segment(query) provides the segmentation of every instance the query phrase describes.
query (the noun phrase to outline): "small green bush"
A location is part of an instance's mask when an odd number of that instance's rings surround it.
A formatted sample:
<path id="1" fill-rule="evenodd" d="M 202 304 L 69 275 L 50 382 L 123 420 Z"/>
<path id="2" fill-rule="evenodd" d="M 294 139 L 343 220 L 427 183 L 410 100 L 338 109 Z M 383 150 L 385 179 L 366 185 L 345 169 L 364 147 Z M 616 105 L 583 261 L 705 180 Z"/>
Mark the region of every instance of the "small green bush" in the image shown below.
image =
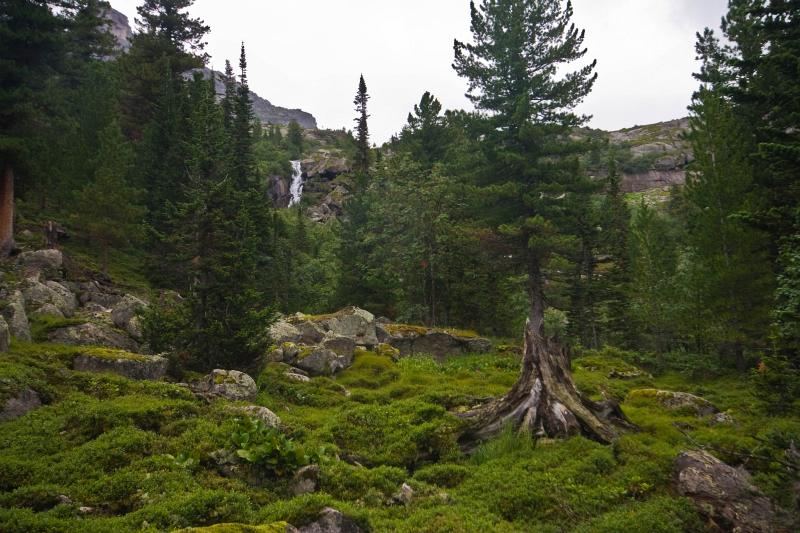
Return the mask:
<path id="1" fill-rule="evenodd" d="M 279 430 L 266 426 L 262 420 L 247 417 L 236 419 L 234 429 L 230 439 L 236 450 L 238 456 L 256 467 L 279 477 L 289 475 L 295 472 L 298 468 L 318 459 L 319 456 L 307 454 L 304 449 L 282 434 Z"/>

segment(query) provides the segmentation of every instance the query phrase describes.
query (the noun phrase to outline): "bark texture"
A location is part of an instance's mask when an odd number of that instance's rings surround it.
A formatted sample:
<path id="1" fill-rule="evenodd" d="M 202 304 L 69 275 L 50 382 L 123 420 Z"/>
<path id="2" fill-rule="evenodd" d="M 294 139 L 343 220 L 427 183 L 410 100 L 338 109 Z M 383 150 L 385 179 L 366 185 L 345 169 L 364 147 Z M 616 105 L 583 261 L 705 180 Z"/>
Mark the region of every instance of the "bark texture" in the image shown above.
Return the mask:
<path id="1" fill-rule="evenodd" d="M 618 435 L 618 426 L 633 427 L 627 420 L 617 404 L 611 401 L 593 402 L 579 393 L 572 378 L 568 350 L 554 341 L 541 336 L 529 321 L 525 329 L 524 353 L 521 376 L 510 392 L 459 416 L 468 422 L 468 428 L 462 437 L 462 443 L 467 447 L 493 437 L 510 424 L 520 432 L 528 432 L 535 437 L 567 437 L 580 434 L 604 443 L 611 443 Z"/>
<path id="2" fill-rule="evenodd" d="M 13 229 L 14 209 L 14 177 L 13 168 L 10 162 L 6 161 L 3 166 L 2 181 L 0 184 L 0 258 L 8 257 L 14 249 Z"/>

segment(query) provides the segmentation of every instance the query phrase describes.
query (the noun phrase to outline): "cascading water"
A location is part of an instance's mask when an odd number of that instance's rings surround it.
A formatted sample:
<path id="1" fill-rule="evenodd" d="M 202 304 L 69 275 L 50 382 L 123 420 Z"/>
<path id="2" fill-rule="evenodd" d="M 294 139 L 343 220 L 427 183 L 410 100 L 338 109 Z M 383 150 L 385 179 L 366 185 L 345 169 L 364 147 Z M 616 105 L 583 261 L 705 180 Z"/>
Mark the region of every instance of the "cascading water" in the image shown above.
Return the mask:
<path id="1" fill-rule="evenodd" d="M 302 174 L 303 174 L 300 161 L 291 161 L 293 172 L 290 188 L 290 196 L 291 196 L 289 204 L 291 206 L 297 204 L 300 200 L 302 196 L 304 182 Z"/>

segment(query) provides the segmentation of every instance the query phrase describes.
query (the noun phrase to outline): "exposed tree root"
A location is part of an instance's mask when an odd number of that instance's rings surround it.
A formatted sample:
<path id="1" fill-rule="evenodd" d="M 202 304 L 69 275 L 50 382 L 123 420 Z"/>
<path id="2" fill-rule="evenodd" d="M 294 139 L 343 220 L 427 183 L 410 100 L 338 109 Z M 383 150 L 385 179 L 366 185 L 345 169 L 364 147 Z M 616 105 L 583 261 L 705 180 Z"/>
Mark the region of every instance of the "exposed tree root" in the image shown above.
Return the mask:
<path id="1" fill-rule="evenodd" d="M 615 401 L 593 402 L 579 393 L 572 378 L 568 351 L 554 341 L 541 337 L 528 322 L 525 329 L 525 337 L 522 375 L 510 392 L 474 409 L 458 415 L 468 423 L 468 429 L 462 436 L 462 442 L 466 448 L 495 436 L 507 425 L 511 425 L 519 431 L 527 432 L 536 437 L 558 438 L 581 434 L 599 442 L 610 443 L 618 436 L 618 426 L 633 428 Z"/>

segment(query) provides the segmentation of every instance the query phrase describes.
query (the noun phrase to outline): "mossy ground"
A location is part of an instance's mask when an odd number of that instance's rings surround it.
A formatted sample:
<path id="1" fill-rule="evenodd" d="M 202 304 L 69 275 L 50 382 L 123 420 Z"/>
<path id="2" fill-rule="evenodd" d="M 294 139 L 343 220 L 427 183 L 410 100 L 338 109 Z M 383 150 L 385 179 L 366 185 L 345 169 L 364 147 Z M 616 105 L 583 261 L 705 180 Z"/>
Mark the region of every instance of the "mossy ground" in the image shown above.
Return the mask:
<path id="1" fill-rule="evenodd" d="M 430 358 L 412 357 L 393 363 L 390 357 L 367 353 L 357 355 L 354 365 L 334 378 L 321 377 L 304 384 L 284 377 L 285 366 L 270 363 L 258 377 L 260 392 L 256 402 L 280 415 L 285 433 L 298 444 L 321 453 L 321 490 L 316 494 L 292 497 L 286 479 L 249 475 L 247 470 L 223 475 L 211 455 L 219 449 L 230 449 L 234 421 L 225 402 L 202 403 L 184 388 L 166 383 L 136 382 L 112 375 L 77 373 L 68 369 L 76 348 L 18 342 L 0 361 L 1 393 L 30 386 L 42 394 L 45 405 L 16 420 L 0 425 L 0 530 L 11 532 L 64 531 L 162 531 L 224 524 L 210 531 L 262 531 L 282 520 L 297 525 L 313 520 L 324 506 L 336 507 L 370 531 L 431 532 L 607 531 L 658 532 L 704 531 L 693 505 L 670 490 L 673 459 L 682 450 L 693 446 L 686 437 L 713 447 L 722 459 L 740 465 L 742 455 L 752 454 L 747 466 L 761 488 L 793 512 L 789 486 L 793 481 L 777 461 L 792 438 L 800 442 L 800 422 L 797 417 L 767 418 L 742 377 L 728 376 L 695 381 L 673 371 L 653 377 L 646 373 L 630 379 L 608 378 L 612 371 L 631 371 L 630 354 L 609 350 L 576 357 L 573 366 L 579 387 L 594 397 L 611 396 L 624 400 L 623 409 L 640 430 L 628 433 L 609 447 L 578 437 L 563 441 L 538 441 L 509 431 L 465 457 L 457 445 L 460 421 L 450 414 L 507 391 L 517 378 L 519 361 L 513 353 L 458 357 L 439 363 Z M 711 419 L 673 411 L 643 397 L 625 401 L 631 390 L 651 387 L 682 390 L 703 396 L 735 417 L 736 425 L 713 425 Z M 391 498 L 405 481 L 416 491 L 410 506 L 398 505 Z M 260 525 L 262 529 L 246 529 L 232 524 Z"/>

